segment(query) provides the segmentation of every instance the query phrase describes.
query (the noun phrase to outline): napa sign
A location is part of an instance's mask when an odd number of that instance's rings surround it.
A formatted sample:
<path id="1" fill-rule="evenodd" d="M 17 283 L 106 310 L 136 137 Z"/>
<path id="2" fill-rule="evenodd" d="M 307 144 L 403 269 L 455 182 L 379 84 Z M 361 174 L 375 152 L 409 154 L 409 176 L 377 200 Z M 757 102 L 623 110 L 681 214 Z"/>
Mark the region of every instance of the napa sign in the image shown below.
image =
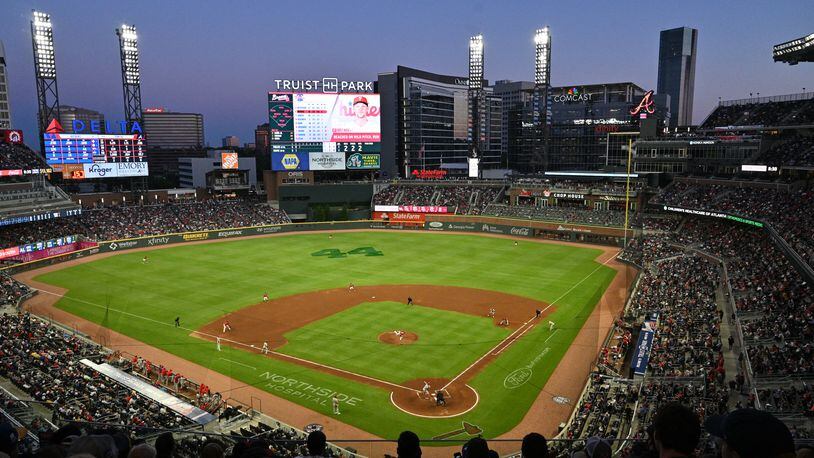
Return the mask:
<path id="1" fill-rule="evenodd" d="M 75 119 L 72 122 L 73 133 L 82 134 L 114 134 L 118 133 L 123 134 L 136 134 L 143 135 L 143 130 L 138 121 L 120 121 L 117 123 L 112 123 L 108 121 L 88 120 Z M 115 131 L 116 127 L 118 127 L 118 131 Z"/>

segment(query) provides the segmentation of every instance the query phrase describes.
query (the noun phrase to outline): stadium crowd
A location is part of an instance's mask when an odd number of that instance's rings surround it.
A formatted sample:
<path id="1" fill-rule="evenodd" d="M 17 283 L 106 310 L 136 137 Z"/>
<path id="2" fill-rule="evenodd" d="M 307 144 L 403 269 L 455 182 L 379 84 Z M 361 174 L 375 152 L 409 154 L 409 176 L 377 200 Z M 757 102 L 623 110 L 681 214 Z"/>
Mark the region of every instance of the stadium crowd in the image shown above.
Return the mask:
<path id="1" fill-rule="evenodd" d="M 759 156 L 755 162 L 761 164 L 806 167 L 810 167 L 814 166 L 814 137 L 795 136 L 790 139 L 782 141 L 774 145 Z"/>
<path id="2" fill-rule="evenodd" d="M 0 170 L 20 170 L 43 169 L 48 168 L 43 158 L 26 147 L 9 144 L 0 144 Z"/>
<path id="3" fill-rule="evenodd" d="M 13 246 L 70 235 L 81 235 L 93 240 L 110 240 L 134 237 L 191 231 L 198 231 L 269 224 L 278 224 L 291 222 L 285 212 L 263 204 L 247 200 L 208 200 L 189 203 L 169 203 L 157 205 L 140 205 L 105 207 L 84 211 L 80 216 L 60 218 L 19 225 L 3 226 L 0 230 L 0 243 L 2 247 Z"/>
<path id="4" fill-rule="evenodd" d="M 727 126 L 751 126 L 762 125 L 767 126 L 811 124 L 814 120 L 814 99 L 791 101 L 751 103 L 731 105 L 719 105 L 700 126 L 705 128 Z"/>
<path id="5" fill-rule="evenodd" d="M 11 306 L 16 306 L 21 298 L 31 293 L 31 289 L 27 286 L 15 280 L 11 277 L 4 273 L 0 273 L 0 307 Z"/>
<path id="6" fill-rule="evenodd" d="M 676 182 L 657 197 L 658 201 L 670 205 L 689 208 L 729 213 L 741 216 L 765 221 L 772 225 L 793 249 L 810 265 L 814 266 L 814 188 L 802 187 L 795 189 L 758 188 L 749 186 L 737 187 L 737 182 L 729 186 Z"/>
<path id="7" fill-rule="evenodd" d="M 503 217 L 553 221 L 567 223 L 585 224 L 605 226 L 624 226 L 625 211 L 603 211 L 572 207 L 555 207 L 551 206 L 541 207 L 530 205 L 515 205 L 491 204 L 483 211 L 484 215 Z"/>

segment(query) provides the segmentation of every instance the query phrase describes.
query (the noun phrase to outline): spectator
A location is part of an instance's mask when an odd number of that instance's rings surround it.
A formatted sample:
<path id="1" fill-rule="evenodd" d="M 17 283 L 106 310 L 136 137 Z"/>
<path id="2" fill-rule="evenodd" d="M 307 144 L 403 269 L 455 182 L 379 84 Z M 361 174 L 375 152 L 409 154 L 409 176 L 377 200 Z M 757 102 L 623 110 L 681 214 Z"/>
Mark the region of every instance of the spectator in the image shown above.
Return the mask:
<path id="1" fill-rule="evenodd" d="M 4 422 L 0 424 L 0 457 L 7 457 L 14 458 L 17 454 L 17 445 L 19 438 L 17 430 L 10 424 Z"/>
<path id="2" fill-rule="evenodd" d="M 224 458 L 224 453 L 223 448 L 218 444 L 213 442 L 209 442 L 203 447 L 201 451 L 201 458 Z"/>
<path id="3" fill-rule="evenodd" d="M 304 457 L 325 457 L 326 444 L 327 440 L 325 434 L 321 431 L 314 431 L 308 434 L 307 441 L 307 445 L 308 455 L 304 455 Z"/>
<path id="4" fill-rule="evenodd" d="M 175 447 L 175 441 L 171 432 L 165 432 L 158 436 L 155 443 L 156 458 L 171 458 Z"/>
<path id="5" fill-rule="evenodd" d="M 420 441 L 417 435 L 411 431 L 403 431 L 398 438 L 397 453 L 398 458 L 419 458 L 423 455 L 420 446 Z"/>
<path id="6" fill-rule="evenodd" d="M 693 411 L 678 403 L 669 403 L 660 407 L 653 421 L 653 439 L 656 450 L 659 454 L 659 458 L 667 458 L 692 457 L 699 441 L 701 430 L 699 421 L 697 416 Z"/>
<path id="7" fill-rule="evenodd" d="M 155 447 L 146 443 L 142 443 L 137 445 L 132 448 L 127 458 L 157 458 L 157 451 Z"/>
<path id="8" fill-rule="evenodd" d="M 723 416 L 710 417 L 705 423 L 705 429 L 712 435 L 722 440 L 722 458 L 795 458 L 795 449 L 792 434 L 786 426 L 770 413 L 753 409 L 740 409 Z"/>
<path id="9" fill-rule="evenodd" d="M 548 449 L 547 442 L 544 436 L 538 433 L 528 433 L 523 439 L 521 449 L 521 458 L 548 458 Z"/>
<path id="10" fill-rule="evenodd" d="M 462 448 L 462 458 L 489 458 L 489 449 L 486 440 L 480 437 L 476 437 L 469 440 Z"/>

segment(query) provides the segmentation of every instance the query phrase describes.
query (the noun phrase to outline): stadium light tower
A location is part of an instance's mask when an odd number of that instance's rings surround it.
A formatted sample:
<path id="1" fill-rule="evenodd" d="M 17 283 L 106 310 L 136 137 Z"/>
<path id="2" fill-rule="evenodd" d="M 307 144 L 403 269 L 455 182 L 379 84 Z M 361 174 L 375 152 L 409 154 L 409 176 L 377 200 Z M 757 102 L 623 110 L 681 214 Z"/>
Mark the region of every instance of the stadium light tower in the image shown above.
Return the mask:
<path id="1" fill-rule="evenodd" d="M 34 56 L 35 74 L 38 103 L 38 120 L 40 132 L 40 141 L 43 142 L 43 136 L 52 120 L 58 120 L 60 110 L 56 72 L 54 44 L 52 26 L 50 15 L 42 12 L 33 11 L 31 22 L 32 43 Z"/>
<path id="2" fill-rule="evenodd" d="M 548 91 L 550 84 L 550 65 L 551 37 L 550 30 L 547 26 L 536 30 L 534 35 L 535 53 L 535 64 L 533 106 L 533 123 L 535 131 L 534 152 L 535 162 L 539 163 L 545 171 L 548 167 L 547 129 L 548 119 Z"/>
<path id="3" fill-rule="evenodd" d="M 120 29 L 116 29 L 116 33 L 119 38 L 122 78 L 124 98 L 125 118 L 128 124 L 128 129 L 135 121 L 142 125 L 142 106 L 140 86 L 140 73 L 138 43 L 138 37 L 135 26 L 124 24 Z"/>
<path id="4" fill-rule="evenodd" d="M 483 36 L 479 34 L 470 38 L 469 43 L 469 71 L 468 86 L 469 110 L 470 118 L 469 122 L 470 128 L 470 150 L 469 154 L 470 158 L 481 158 L 480 152 L 482 132 L 481 123 L 485 113 L 480 113 L 484 108 L 485 103 L 481 100 L 483 96 L 484 54 Z"/>

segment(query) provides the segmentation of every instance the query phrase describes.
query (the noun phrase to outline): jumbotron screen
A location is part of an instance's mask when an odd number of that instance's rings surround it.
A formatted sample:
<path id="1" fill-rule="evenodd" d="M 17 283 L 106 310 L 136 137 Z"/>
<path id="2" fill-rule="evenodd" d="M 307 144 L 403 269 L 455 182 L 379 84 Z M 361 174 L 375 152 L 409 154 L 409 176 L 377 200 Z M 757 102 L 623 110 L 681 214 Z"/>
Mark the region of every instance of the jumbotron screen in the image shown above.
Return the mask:
<path id="1" fill-rule="evenodd" d="M 127 177 L 148 175 L 147 148 L 144 138 L 139 134 L 84 134 L 44 133 L 44 153 L 46 161 L 54 170 L 63 174 L 63 178 L 70 179 Z"/>
<path id="2" fill-rule="evenodd" d="M 339 147 L 322 148 L 322 151 L 340 151 L 348 144 L 365 145 L 364 151 L 380 151 L 381 134 L 380 117 L 380 94 L 366 93 L 339 93 L 335 94 L 313 93 L 293 93 L 271 92 L 268 98 L 271 142 L 284 142 L 322 144 L 331 143 Z"/>

